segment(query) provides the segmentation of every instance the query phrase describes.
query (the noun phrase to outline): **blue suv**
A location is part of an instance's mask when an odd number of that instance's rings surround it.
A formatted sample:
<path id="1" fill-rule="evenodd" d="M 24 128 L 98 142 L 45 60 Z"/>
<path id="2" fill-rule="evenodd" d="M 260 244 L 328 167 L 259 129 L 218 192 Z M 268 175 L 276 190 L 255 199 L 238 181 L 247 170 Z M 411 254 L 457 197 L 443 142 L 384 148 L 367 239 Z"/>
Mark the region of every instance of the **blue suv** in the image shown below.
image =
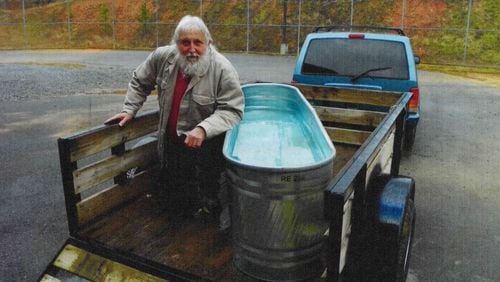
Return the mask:
<path id="1" fill-rule="evenodd" d="M 328 26 L 326 27 L 318 27 L 306 37 L 294 69 L 292 83 L 297 83 L 315 85 L 324 85 L 336 87 L 385 91 L 408 92 L 413 93 L 409 106 L 409 112 L 406 123 L 405 136 L 405 149 L 410 150 L 414 143 L 417 125 L 420 115 L 419 90 L 416 66 L 420 61 L 419 57 L 413 54 L 410 40 L 401 29 L 360 26 Z M 361 32 L 357 30 L 372 31 L 376 32 Z"/>

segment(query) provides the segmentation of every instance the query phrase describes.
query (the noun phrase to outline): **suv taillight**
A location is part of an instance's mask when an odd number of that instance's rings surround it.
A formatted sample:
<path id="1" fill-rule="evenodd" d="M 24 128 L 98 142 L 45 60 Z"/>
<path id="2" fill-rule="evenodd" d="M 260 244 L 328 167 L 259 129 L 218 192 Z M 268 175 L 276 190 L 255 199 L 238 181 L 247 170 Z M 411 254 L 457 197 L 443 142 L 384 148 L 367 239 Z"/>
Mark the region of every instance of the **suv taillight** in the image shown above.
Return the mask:
<path id="1" fill-rule="evenodd" d="M 413 94 L 412 97 L 409 102 L 409 111 L 412 112 L 416 112 L 418 111 L 419 101 L 419 88 L 417 87 L 415 87 L 410 89 L 410 92 Z"/>
<path id="2" fill-rule="evenodd" d="M 364 39 L 365 37 L 365 35 L 363 34 L 350 34 L 349 33 L 348 38 L 353 39 Z"/>

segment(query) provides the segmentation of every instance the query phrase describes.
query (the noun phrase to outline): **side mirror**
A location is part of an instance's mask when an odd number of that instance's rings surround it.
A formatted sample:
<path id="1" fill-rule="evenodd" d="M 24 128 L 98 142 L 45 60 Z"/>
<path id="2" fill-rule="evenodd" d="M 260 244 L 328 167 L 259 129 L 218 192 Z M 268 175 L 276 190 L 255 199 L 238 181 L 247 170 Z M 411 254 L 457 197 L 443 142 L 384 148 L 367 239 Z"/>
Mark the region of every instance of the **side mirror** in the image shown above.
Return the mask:
<path id="1" fill-rule="evenodd" d="M 420 62 L 420 57 L 418 56 L 414 56 L 414 58 L 415 64 L 419 64 Z"/>

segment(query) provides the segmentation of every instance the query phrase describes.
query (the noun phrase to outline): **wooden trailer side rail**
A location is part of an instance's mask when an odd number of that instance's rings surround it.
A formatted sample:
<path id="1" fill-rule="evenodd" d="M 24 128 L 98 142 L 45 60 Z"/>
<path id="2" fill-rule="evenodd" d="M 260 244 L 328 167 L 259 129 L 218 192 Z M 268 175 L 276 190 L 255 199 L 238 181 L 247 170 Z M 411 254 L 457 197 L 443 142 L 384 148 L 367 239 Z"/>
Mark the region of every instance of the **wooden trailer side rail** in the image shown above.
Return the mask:
<path id="1" fill-rule="evenodd" d="M 304 97 L 310 101 L 334 144 L 340 143 L 361 146 L 378 126 L 387 115 L 391 107 L 395 105 L 400 97 L 402 93 L 388 92 L 375 92 L 354 90 L 329 87 L 318 87 L 307 85 L 296 84 L 295 87 L 299 88 Z M 372 107 L 380 110 L 357 109 L 350 107 L 350 105 Z M 331 103 L 336 104 L 340 103 L 346 105 L 346 108 L 336 107 L 331 107 Z"/>
<path id="2" fill-rule="evenodd" d="M 301 92 L 308 100 L 321 101 L 328 101 L 341 102 L 359 105 L 366 105 L 386 107 L 391 107 L 397 103 L 399 99 L 399 95 L 395 95 L 395 92 L 384 92 L 365 90 L 359 90 L 342 88 L 306 86 L 307 85 L 296 84 L 295 86 L 299 88 Z"/>
<path id="3" fill-rule="evenodd" d="M 380 125 L 375 129 L 357 152 L 336 176 L 325 191 L 325 216 L 330 222 L 329 234 L 327 240 L 327 281 L 339 281 L 342 276 L 342 272 L 347 259 L 348 251 L 345 247 L 349 244 L 345 241 L 350 239 L 349 233 L 351 228 L 356 228 L 351 223 L 363 216 L 364 202 L 368 192 L 369 181 L 382 171 L 373 168 L 378 164 L 390 162 L 390 175 L 398 175 L 401 155 L 402 138 L 404 133 L 404 123 L 407 112 L 407 105 L 411 95 L 404 92 L 398 99 Z M 390 160 L 385 159 L 388 149 L 389 145 Z"/>
<path id="4" fill-rule="evenodd" d="M 126 172 L 131 168 L 137 167 L 146 168 L 154 164 L 157 158 L 156 149 L 156 142 L 150 142 L 133 149 L 126 149 L 126 142 L 143 137 L 157 130 L 158 112 L 154 111 L 138 116 L 123 127 L 116 125 L 102 125 L 64 137 L 58 139 L 60 162 L 70 235 L 76 236 L 76 232 L 84 225 L 139 195 L 143 193 L 152 186 L 150 174 L 146 171 L 139 173 L 131 179 L 127 179 Z M 113 183 L 111 185 L 107 184 L 110 179 Z M 98 185 L 105 186 L 96 189 Z"/>

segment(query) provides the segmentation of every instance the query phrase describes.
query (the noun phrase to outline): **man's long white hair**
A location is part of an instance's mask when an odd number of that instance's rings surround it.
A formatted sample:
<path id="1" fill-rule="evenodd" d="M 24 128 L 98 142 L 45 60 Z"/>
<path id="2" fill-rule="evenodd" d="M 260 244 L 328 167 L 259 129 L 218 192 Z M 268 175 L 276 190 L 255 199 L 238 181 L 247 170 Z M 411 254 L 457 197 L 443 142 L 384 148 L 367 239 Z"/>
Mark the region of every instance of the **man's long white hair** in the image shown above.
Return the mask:
<path id="1" fill-rule="evenodd" d="M 171 42 L 172 45 L 176 45 L 180 39 L 180 34 L 184 32 L 200 32 L 204 35 L 205 39 L 205 44 L 207 44 L 207 49 L 205 53 L 201 56 L 197 62 L 193 63 L 188 61 L 185 56 L 184 56 L 179 53 L 177 57 L 180 67 L 184 73 L 189 76 L 200 76 L 205 73 L 209 66 L 210 62 L 210 54 L 214 48 L 212 42 L 212 38 L 210 33 L 207 27 L 201 18 L 195 16 L 185 15 L 180 21 L 176 28 L 173 36 Z"/>
<path id="2" fill-rule="evenodd" d="M 180 38 L 180 34 L 184 32 L 192 32 L 194 31 L 201 32 L 204 34 L 207 45 L 211 45 L 213 40 L 211 35 L 207 27 L 201 18 L 196 16 L 186 15 L 181 19 L 176 28 L 170 44 L 173 45 L 177 43 Z"/>

